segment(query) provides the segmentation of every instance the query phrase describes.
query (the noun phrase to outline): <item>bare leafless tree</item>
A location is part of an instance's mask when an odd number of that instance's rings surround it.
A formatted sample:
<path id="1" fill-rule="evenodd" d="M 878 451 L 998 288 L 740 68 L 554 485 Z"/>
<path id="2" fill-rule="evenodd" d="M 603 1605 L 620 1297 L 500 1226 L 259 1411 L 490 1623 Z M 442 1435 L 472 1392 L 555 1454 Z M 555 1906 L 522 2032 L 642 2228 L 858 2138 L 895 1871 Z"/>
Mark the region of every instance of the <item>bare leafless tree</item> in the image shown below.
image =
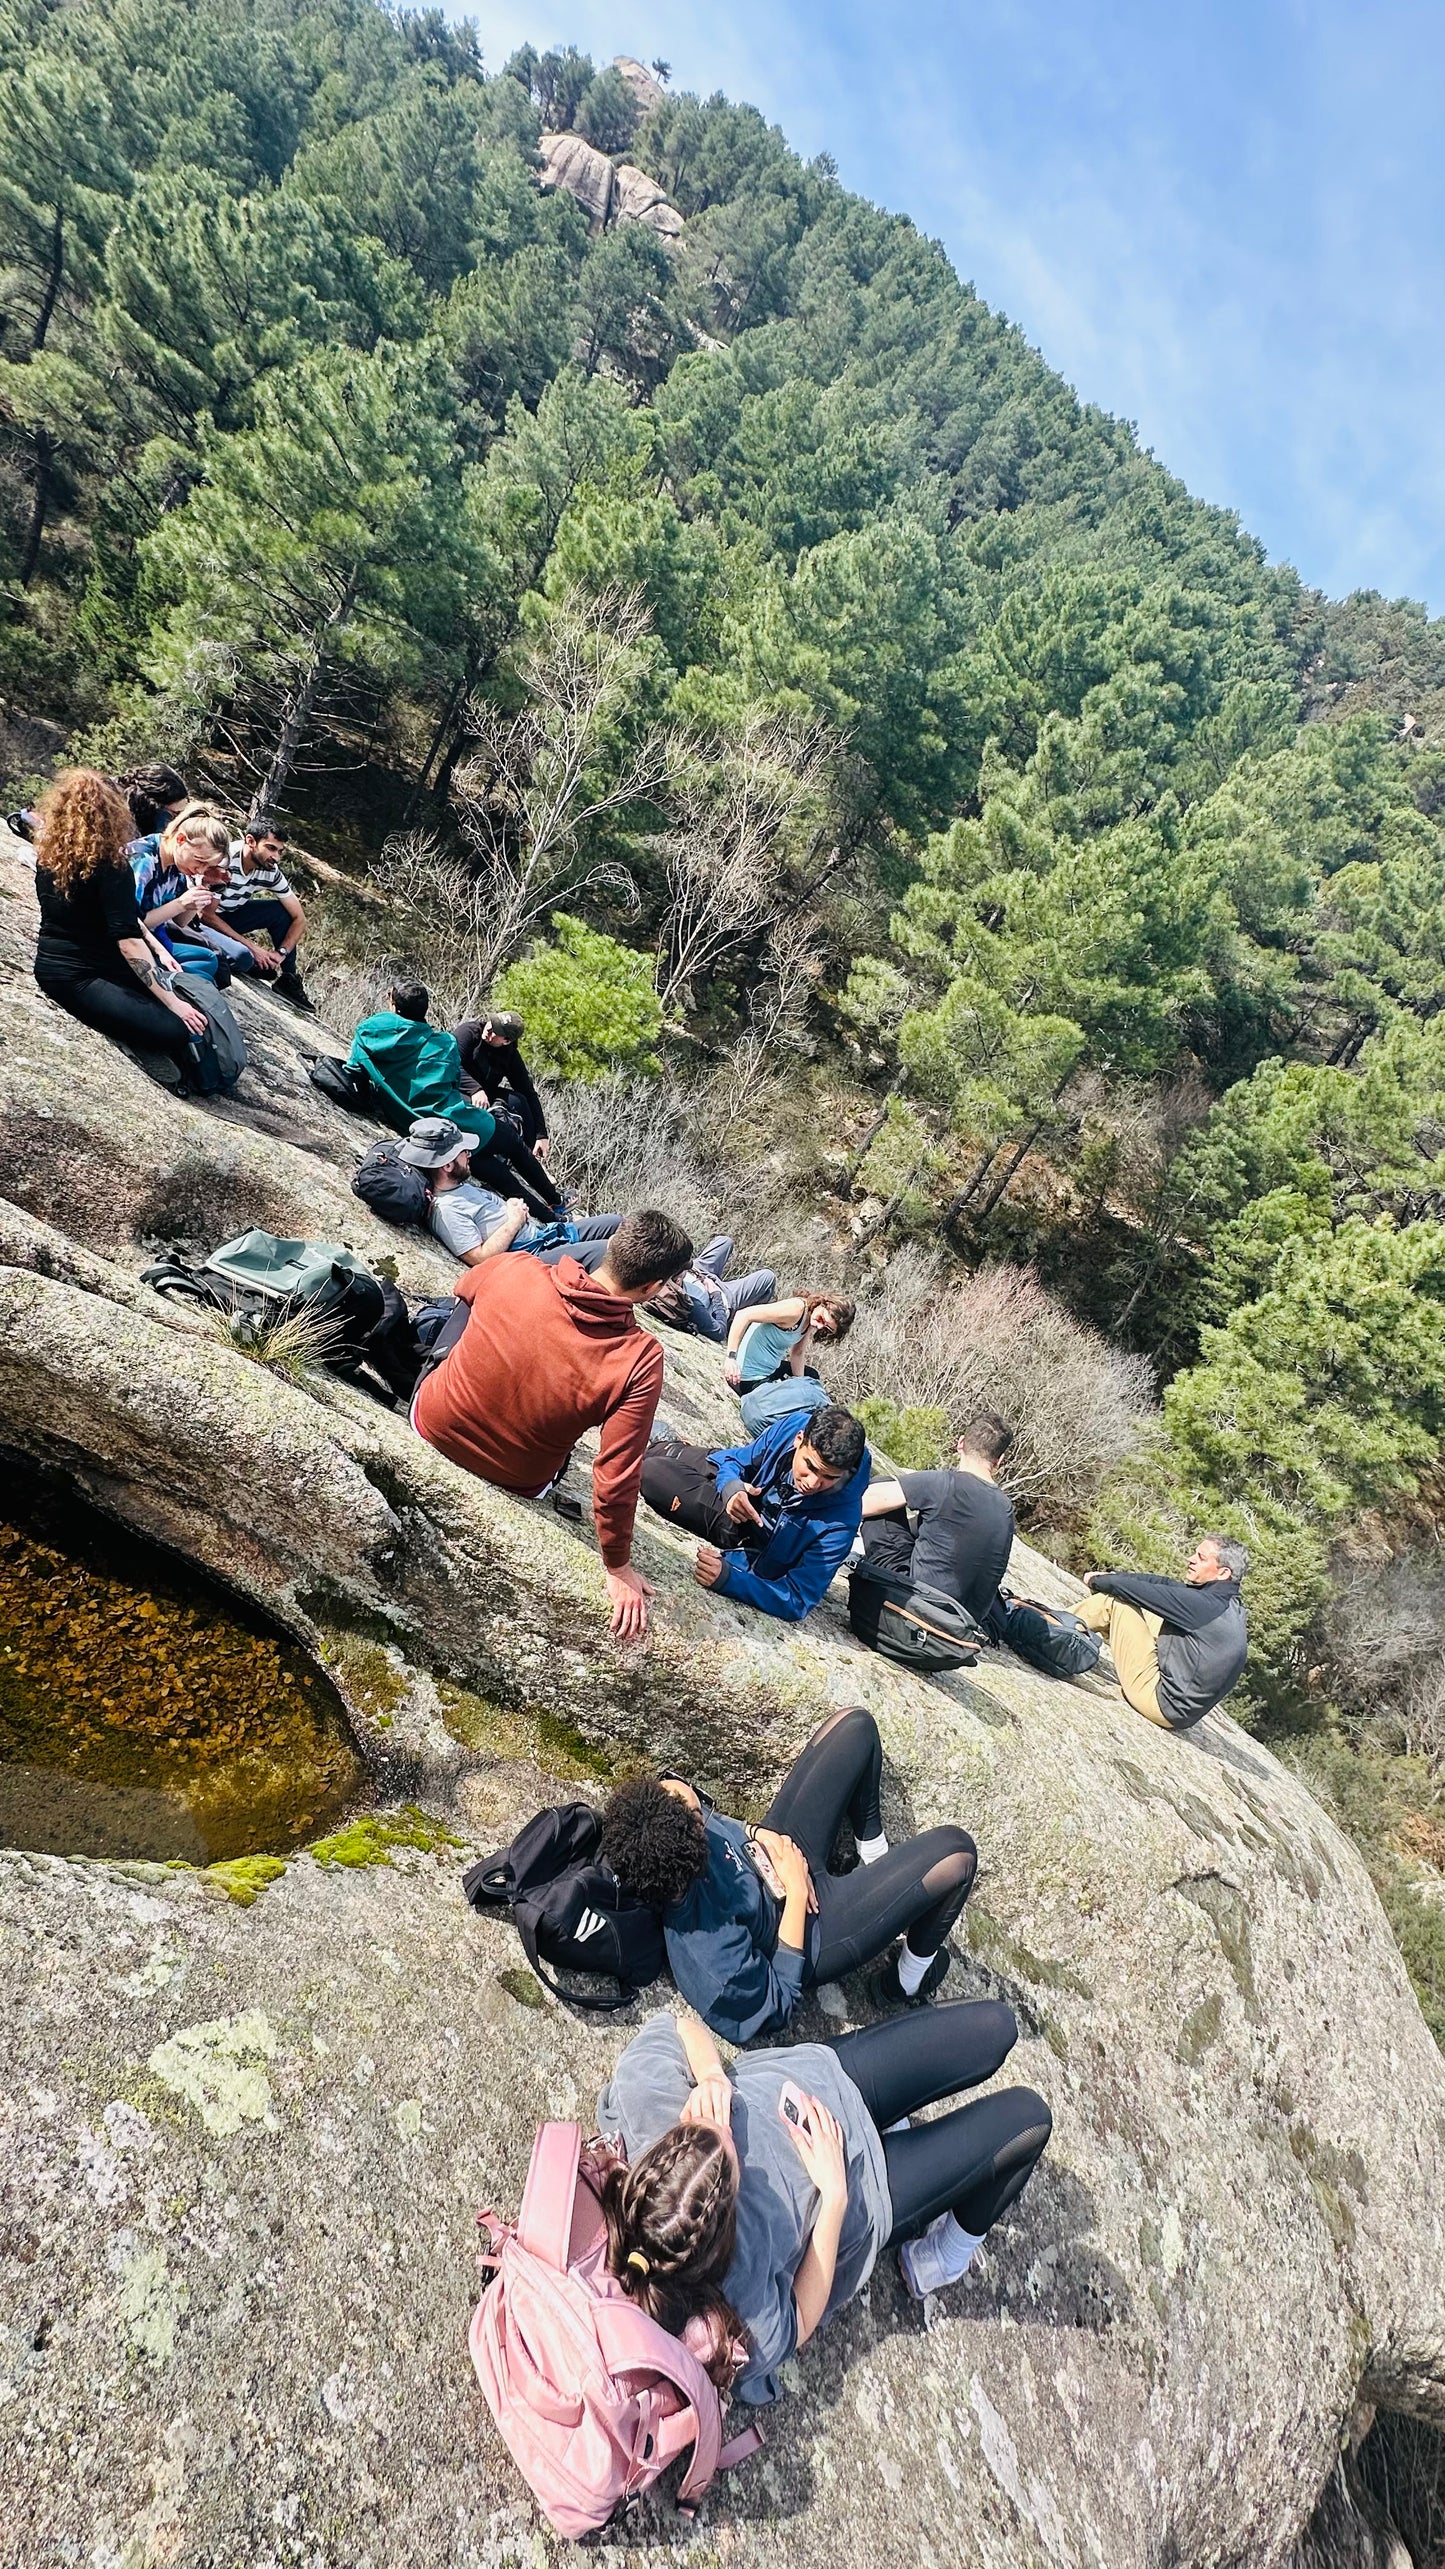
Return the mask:
<path id="1" fill-rule="evenodd" d="M 1152 1376 L 1144 1359 L 1118 1352 L 1073 1317 L 1029 1270 L 999 1265 L 959 1278 L 936 1253 L 910 1244 L 893 1256 L 879 1279 L 860 1293 L 854 1327 L 829 1363 L 829 1385 L 845 1400 L 879 1393 L 900 1405 L 942 1408 L 955 1436 L 981 1408 L 997 1409 L 1017 1433 L 1003 1476 L 1016 1495 L 1056 1510 L 1076 1510 L 1089 1502 L 1108 1471 L 1131 1451 L 1151 1411 Z"/>
<path id="2" fill-rule="evenodd" d="M 663 785 L 666 763 L 662 731 L 633 727 L 648 670 L 643 645 L 651 619 L 641 592 L 612 589 L 596 595 L 578 590 L 565 597 L 517 657 L 516 672 L 525 693 L 520 711 L 508 713 L 489 701 L 473 705 L 468 726 L 474 751 L 455 782 L 454 799 L 463 845 L 459 855 L 444 858 L 428 833 L 404 832 L 386 843 L 380 868 L 384 888 L 398 909 L 426 931 L 431 977 L 454 985 L 467 1008 L 481 1001 L 499 967 L 514 957 L 558 905 L 605 886 L 636 902 L 631 875 L 621 863 L 589 854 L 589 837 L 607 817 L 644 802 Z"/>
<path id="3" fill-rule="evenodd" d="M 776 918 L 768 932 L 761 976 L 750 993 L 747 1024 L 703 1094 L 714 1151 L 723 1150 L 738 1124 L 755 1111 L 782 1073 L 785 1055 L 797 1049 L 804 1037 L 808 998 L 821 970 L 821 931 L 816 916 L 801 911 Z"/>
<path id="4" fill-rule="evenodd" d="M 672 824 L 656 844 L 663 863 L 668 899 L 659 939 L 655 987 L 669 1017 L 689 1008 L 696 990 L 725 958 L 761 939 L 791 909 L 789 858 L 807 863 L 808 847 L 826 826 L 828 788 L 838 745 L 823 723 L 800 725 L 761 712 L 751 715 L 735 739 L 706 746 L 691 738 L 674 745 L 668 766 Z"/>

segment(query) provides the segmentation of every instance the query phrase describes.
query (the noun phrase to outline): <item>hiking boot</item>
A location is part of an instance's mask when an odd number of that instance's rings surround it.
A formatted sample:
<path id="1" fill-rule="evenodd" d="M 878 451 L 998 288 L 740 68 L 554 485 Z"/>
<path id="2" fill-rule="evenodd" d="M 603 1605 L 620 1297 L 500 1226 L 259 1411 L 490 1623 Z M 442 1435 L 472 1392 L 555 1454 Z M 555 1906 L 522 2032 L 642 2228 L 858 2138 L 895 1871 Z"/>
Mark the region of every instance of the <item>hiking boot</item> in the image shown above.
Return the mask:
<path id="1" fill-rule="evenodd" d="M 945 2211 L 916 2239 L 904 2242 L 898 2250 L 899 2271 L 910 2295 L 919 2302 L 963 2279 L 982 2241 L 963 2230 L 951 2211 Z"/>
<path id="2" fill-rule="evenodd" d="M 917 2008 L 927 2003 L 946 1978 L 953 1957 L 945 1943 L 932 1959 L 917 1991 L 910 1995 L 904 1992 L 899 1976 L 897 1957 L 892 1958 L 870 1986 L 870 1998 L 880 2008 Z"/>
<path id="3" fill-rule="evenodd" d="M 287 977 L 283 975 L 278 978 L 274 985 L 275 994 L 303 1013 L 315 1013 L 315 1004 L 311 999 L 298 976 Z"/>

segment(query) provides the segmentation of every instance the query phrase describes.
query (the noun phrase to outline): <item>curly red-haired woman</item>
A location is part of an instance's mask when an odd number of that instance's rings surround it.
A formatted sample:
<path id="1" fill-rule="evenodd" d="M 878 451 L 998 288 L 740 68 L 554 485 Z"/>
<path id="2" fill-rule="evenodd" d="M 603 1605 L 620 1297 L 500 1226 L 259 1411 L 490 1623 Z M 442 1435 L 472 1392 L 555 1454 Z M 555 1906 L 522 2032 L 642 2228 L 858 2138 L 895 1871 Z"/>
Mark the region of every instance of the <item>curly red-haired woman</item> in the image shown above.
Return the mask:
<path id="1" fill-rule="evenodd" d="M 173 963 L 140 919 L 132 870 L 124 852 L 135 831 L 130 807 L 118 789 L 95 771 L 75 769 L 62 773 L 43 796 L 36 818 L 36 883 L 41 919 L 34 969 L 41 990 L 79 1020 L 140 1050 L 168 1055 L 186 1084 L 195 1070 L 197 1041 L 209 1042 L 207 1019 L 172 988 Z"/>

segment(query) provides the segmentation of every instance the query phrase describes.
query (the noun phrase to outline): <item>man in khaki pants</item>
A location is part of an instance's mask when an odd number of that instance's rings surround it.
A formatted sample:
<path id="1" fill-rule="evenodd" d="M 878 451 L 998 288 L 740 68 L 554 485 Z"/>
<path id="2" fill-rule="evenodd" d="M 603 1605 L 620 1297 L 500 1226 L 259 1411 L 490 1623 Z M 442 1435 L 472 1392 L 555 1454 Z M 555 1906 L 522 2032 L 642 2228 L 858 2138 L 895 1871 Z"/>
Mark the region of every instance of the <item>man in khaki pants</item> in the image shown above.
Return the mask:
<path id="1" fill-rule="evenodd" d="M 1247 1625 L 1239 1587 L 1249 1563 L 1245 1547 L 1224 1535 L 1201 1536 L 1182 1580 L 1125 1572 L 1092 1572 L 1085 1578 L 1092 1595 L 1075 1609 L 1085 1627 L 1107 1638 L 1123 1694 L 1133 1708 L 1158 1725 L 1175 1731 L 1190 1728 L 1229 1693 L 1241 1674 L 1247 1657 Z"/>

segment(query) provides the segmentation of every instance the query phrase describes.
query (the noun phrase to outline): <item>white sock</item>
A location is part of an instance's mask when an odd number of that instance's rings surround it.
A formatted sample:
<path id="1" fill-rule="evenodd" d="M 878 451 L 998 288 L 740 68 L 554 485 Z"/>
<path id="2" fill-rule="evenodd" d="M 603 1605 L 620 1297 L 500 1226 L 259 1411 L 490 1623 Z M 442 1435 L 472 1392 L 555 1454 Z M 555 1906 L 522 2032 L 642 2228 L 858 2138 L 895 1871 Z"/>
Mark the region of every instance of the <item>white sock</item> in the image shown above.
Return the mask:
<path id="1" fill-rule="evenodd" d="M 858 1854 L 861 1862 L 865 1864 L 875 1862 L 888 1851 L 889 1842 L 885 1833 L 881 1831 L 872 1837 L 858 1837 L 856 1841 Z"/>
<path id="2" fill-rule="evenodd" d="M 934 2228 L 937 2249 L 953 2280 L 958 2280 L 966 2272 L 983 2241 L 982 2235 L 970 2234 L 958 2221 L 951 2209 Z"/>
<path id="3" fill-rule="evenodd" d="M 935 1955 L 916 1955 L 906 1941 L 900 1950 L 897 1962 L 898 1979 L 904 1996 L 910 1997 L 917 1993 L 934 1960 Z"/>

